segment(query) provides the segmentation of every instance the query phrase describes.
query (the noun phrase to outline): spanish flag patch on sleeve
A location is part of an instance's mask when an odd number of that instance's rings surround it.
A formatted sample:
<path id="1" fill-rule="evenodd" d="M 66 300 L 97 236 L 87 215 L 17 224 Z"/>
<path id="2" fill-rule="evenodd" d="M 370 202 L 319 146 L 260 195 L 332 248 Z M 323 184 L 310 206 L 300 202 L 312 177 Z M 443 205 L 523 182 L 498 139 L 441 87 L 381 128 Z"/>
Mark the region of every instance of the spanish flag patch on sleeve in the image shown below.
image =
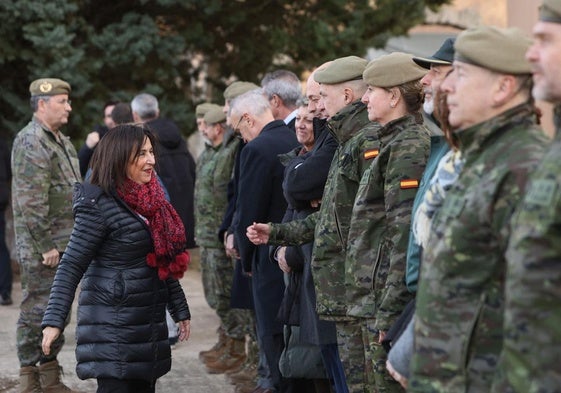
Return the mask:
<path id="1" fill-rule="evenodd" d="M 418 188 L 419 184 L 419 181 L 415 179 L 406 179 L 400 181 L 400 187 L 401 189 L 405 189 Z"/>
<path id="2" fill-rule="evenodd" d="M 364 159 L 369 160 L 375 158 L 379 155 L 379 149 L 369 149 L 364 152 Z"/>

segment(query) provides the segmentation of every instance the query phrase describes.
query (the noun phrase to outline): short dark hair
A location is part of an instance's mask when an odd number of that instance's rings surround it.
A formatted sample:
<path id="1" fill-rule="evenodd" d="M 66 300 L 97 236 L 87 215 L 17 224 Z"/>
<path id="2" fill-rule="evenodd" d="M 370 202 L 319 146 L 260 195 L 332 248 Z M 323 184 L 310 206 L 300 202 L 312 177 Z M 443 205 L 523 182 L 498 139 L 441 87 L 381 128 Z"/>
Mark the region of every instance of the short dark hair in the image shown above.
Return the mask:
<path id="1" fill-rule="evenodd" d="M 98 186 L 108 193 L 121 187 L 124 183 L 127 177 L 127 168 L 132 156 L 137 159 L 146 138 L 150 139 L 156 156 L 156 137 L 147 126 L 140 124 L 123 124 L 115 127 L 108 132 L 99 142 L 94 151 L 91 162 L 91 167 L 92 171 L 90 179 L 90 183 Z"/>
<path id="2" fill-rule="evenodd" d="M 104 109 L 104 112 L 106 108 L 110 106 L 114 106 L 120 102 L 116 100 L 112 100 L 105 102 L 103 109 Z"/>
<path id="3" fill-rule="evenodd" d="M 131 108 L 129 104 L 124 102 L 116 104 L 111 112 L 111 116 L 115 124 L 118 125 L 128 123 L 134 122 Z"/>

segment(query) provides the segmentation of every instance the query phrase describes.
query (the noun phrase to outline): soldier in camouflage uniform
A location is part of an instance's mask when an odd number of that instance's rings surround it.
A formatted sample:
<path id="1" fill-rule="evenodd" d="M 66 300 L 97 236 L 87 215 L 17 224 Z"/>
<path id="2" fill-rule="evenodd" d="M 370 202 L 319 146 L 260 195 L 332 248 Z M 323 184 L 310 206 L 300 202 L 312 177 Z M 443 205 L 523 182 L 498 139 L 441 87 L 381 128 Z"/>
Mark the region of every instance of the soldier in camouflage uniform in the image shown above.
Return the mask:
<path id="1" fill-rule="evenodd" d="M 216 147 L 213 143 L 205 134 L 207 127 L 204 117 L 206 113 L 214 107 L 222 108 L 215 104 L 205 103 L 196 106 L 197 127 L 200 134 L 204 141 L 204 149 L 198 158 L 196 166 L 196 177 L 194 194 L 195 210 L 195 237 L 205 244 L 197 243 L 200 247 L 201 259 L 201 273 L 204 295 L 208 304 L 212 309 L 216 310 L 216 300 L 213 293 L 214 289 L 212 286 L 212 268 L 210 263 L 206 263 L 204 253 L 204 246 L 215 245 L 217 238 L 214 234 L 214 226 L 216 219 L 212 214 L 217 204 L 221 205 L 221 200 L 215 201 L 213 190 L 213 173 L 217 167 L 212 162 L 213 158 L 222 145 L 222 140 L 224 136 L 224 129 L 216 137 Z"/>
<path id="2" fill-rule="evenodd" d="M 198 166 L 196 189 L 196 229 L 197 243 L 201 248 L 201 263 L 205 296 L 210 306 L 215 309 L 221 321 L 221 327 L 225 335 L 227 350 L 220 356 L 214 359 L 207 359 L 206 365 L 208 372 L 217 373 L 238 367 L 245 359 L 245 332 L 240 323 L 240 317 L 236 315 L 246 311 L 231 308 L 231 291 L 234 269 L 233 261 L 227 256 L 223 245 L 218 236 L 218 231 L 228 202 L 227 187 L 231 178 L 239 140 L 235 138 L 231 130 L 226 131 L 226 117 L 222 106 L 214 105 L 208 109 L 204 116 L 205 129 L 203 134 L 208 143 L 205 150 L 200 159 Z"/>
<path id="3" fill-rule="evenodd" d="M 412 297 L 405 284 L 406 256 L 412 205 L 425 167 L 430 145 L 430 132 L 423 124 L 421 109 L 423 99 L 421 79 L 427 71 L 413 62 L 411 55 L 396 52 L 371 61 L 363 72 L 363 78 L 369 88 L 361 100 L 367 105 L 369 119 L 383 126 L 378 130 L 379 150 L 361 179 L 351 214 L 345 263 L 345 299 L 348 306 L 347 315 L 356 318 L 353 322 L 346 323 L 344 329 L 355 344 L 356 355 L 373 361 L 366 368 L 367 392 L 402 392 L 403 388 L 385 370 L 386 353 L 381 344 L 382 339 Z"/>
<path id="4" fill-rule="evenodd" d="M 513 231 L 507 252 L 508 266 L 506 280 L 505 333 L 497 380 L 493 387 L 492 392 L 531 392 L 552 393 L 561 391 L 561 364 L 559 360 L 559 347 L 561 343 L 560 317 L 561 313 L 561 162 L 561 135 L 558 128 L 555 138 L 529 182 L 527 190 L 513 222 Z M 534 28 L 534 43 L 526 55 L 534 71 L 534 84 L 533 92 L 536 99 L 545 100 L 557 105 L 561 103 L 561 72 L 559 59 L 561 55 L 561 0 L 545 0 L 540 10 L 540 19 Z M 560 113 L 557 106 L 556 117 Z"/>
<path id="5" fill-rule="evenodd" d="M 331 164 L 319 211 L 302 220 L 298 220 L 283 224 L 270 224 L 268 229 L 255 225 L 255 241 L 262 241 L 268 238 L 270 244 L 283 245 L 303 244 L 313 240 L 312 270 L 316 292 L 316 308 L 320 319 L 336 321 L 337 330 L 338 350 L 343 365 L 346 381 L 339 384 L 347 386 L 349 392 L 363 393 L 365 388 L 365 367 L 371 367 L 371 363 L 365 365 L 364 356 L 356 356 L 354 337 L 349 336 L 345 328 L 346 324 L 352 324 L 357 318 L 347 315 L 348 305 L 345 296 L 345 256 L 347 248 L 349 226 L 353 204 L 363 174 L 377 154 L 379 147 L 377 133 L 379 125 L 368 120 L 366 107 L 360 100 L 367 87 L 361 76 L 368 62 L 355 56 L 336 59 L 324 69 L 316 71 L 315 80 L 321 84 L 320 89 L 321 100 L 329 117 L 328 128 L 339 144 Z M 262 238 L 263 230 L 266 234 L 270 229 L 270 235 Z M 358 351 L 363 353 L 362 343 Z"/>
<path id="6" fill-rule="evenodd" d="M 35 80 L 30 86 L 31 103 L 34 113 L 31 122 L 18 133 L 13 143 L 12 158 L 13 180 L 12 184 L 13 210 L 17 257 L 20 265 L 23 296 L 17 328 L 17 352 L 20 364 L 21 391 L 33 392 L 48 391 L 71 391 L 60 380 L 59 368 L 56 357 L 64 342 L 63 334 L 54 342 L 50 356 L 44 356 L 41 351 L 42 332 L 41 323 L 48 302 L 50 289 L 60 257 L 66 246 L 73 226 L 72 203 L 73 184 L 81 180 L 77 154 L 70 140 L 60 132 L 60 127 L 67 123 L 71 108 L 69 99 L 70 85 L 61 79 L 46 79 Z M 43 387 L 39 386 L 39 373 Z"/>
<path id="7" fill-rule="evenodd" d="M 412 208 L 411 217 L 411 226 L 407 248 L 405 281 L 408 289 L 413 295 L 416 293 L 420 260 L 422 247 L 421 233 L 428 233 L 430 228 L 430 218 L 426 215 L 423 201 L 425 195 L 432 184 L 431 180 L 436 171 L 440 161 L 450 150 L 451 146 L 447 142 L 442 129 L 447 130 L 447 116 L 441 112 L 441 96 L 440 85 L 452 67 L 452 63 L 454 54 L 453 45 L 455 38 L 447 38 L 433 56 L 428 58 L 414 57 L 413 61 L 428 71 L 420 82 L 423 86 L 424 96 L 423 108 L 424 118 L 424 124 L 432 134 L 430 138 L 430 152 L 427 161 Z M 406 389 L 409 376 L 409 365 L 413 350 L 413 330 L 414 298 L 404 311 L 385 336 L 383 343 L 385 347 L 389 344 L 390 348 L 386 364 L 388 372 Z M 403 330 L 393 333 L 398 328 Z"/>
<path id="8" fill-rule="evenodd" d="M 454 70 L 440 86 L 448 95 L 449 121 L 455 132 L 464 163 L 457 179 L 447 192 L 439 212 L 433 218 L 428 244 L 424 249 L 416 306 L 414 346 L 409 392 L 490 392 L 502 345 L 505 276 L 507 272 L 506 250 L 510 235 L 513 212 L 524 191 L 527 180 L 542 156 L 547 139 L 537 124 L 531 94 L 530 66 L 523 57 L 531 42 L 517 29 L 501 29 L 483 26 L 460 33 L 455 44 Z"/>

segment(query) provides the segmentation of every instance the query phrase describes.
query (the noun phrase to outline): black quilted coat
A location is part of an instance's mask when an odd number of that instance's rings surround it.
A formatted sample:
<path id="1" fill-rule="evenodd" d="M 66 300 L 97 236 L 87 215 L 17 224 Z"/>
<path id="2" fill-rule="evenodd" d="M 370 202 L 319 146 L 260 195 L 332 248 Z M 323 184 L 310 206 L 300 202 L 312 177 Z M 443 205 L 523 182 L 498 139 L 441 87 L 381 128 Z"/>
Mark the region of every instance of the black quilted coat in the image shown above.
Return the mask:
<path id="1" fill-rule="evenodd" d="M 118 198 L 107 194 L 97 187 L 89 184 L 76 184 L 74 192 L 74 228 L 69 242 L 56 273 L 42 327 L 51 326 L 64 329 L 65 321 L 70 310 L 78 283 L 82 280 L 79 299 L 76 338 L 77 375 L 82 379 L 91 378 L 139 379 L 154 381 L 171 369 L 171 355 L 165 316 L 166 304 L 175 321 L 190 319 L 189 309 L 182 288 L 177 280 L 162 281 L 158 279 L 157 271 L 146 264 L 145 255 L 153 250 L 149 230 L 143 220 Z"/>

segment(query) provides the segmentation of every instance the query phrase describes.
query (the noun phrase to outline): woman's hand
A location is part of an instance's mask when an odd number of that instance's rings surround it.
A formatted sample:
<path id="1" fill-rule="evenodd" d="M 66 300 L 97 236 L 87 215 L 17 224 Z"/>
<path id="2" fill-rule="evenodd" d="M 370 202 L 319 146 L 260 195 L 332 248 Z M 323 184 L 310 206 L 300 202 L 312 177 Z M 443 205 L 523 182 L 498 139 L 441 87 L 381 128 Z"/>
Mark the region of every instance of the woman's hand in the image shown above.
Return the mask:
<path id="1" fill-rule="evenodd" d="M 178 323 L 179 332 L 179 336 L 178 337 L 179 341 L 187 341 L 190 335 L 190 320 L 183 320 Z"/>
<path id="2" fill-rule="evenodd" d="M 42 350 L 45 355 L 49 355 L 51 350 L 51 346 L 54 341 L 59 337 L 61 333 L 61 329 L 54 327 L 53 327 L 48 326 L 43 329 Z"/>

